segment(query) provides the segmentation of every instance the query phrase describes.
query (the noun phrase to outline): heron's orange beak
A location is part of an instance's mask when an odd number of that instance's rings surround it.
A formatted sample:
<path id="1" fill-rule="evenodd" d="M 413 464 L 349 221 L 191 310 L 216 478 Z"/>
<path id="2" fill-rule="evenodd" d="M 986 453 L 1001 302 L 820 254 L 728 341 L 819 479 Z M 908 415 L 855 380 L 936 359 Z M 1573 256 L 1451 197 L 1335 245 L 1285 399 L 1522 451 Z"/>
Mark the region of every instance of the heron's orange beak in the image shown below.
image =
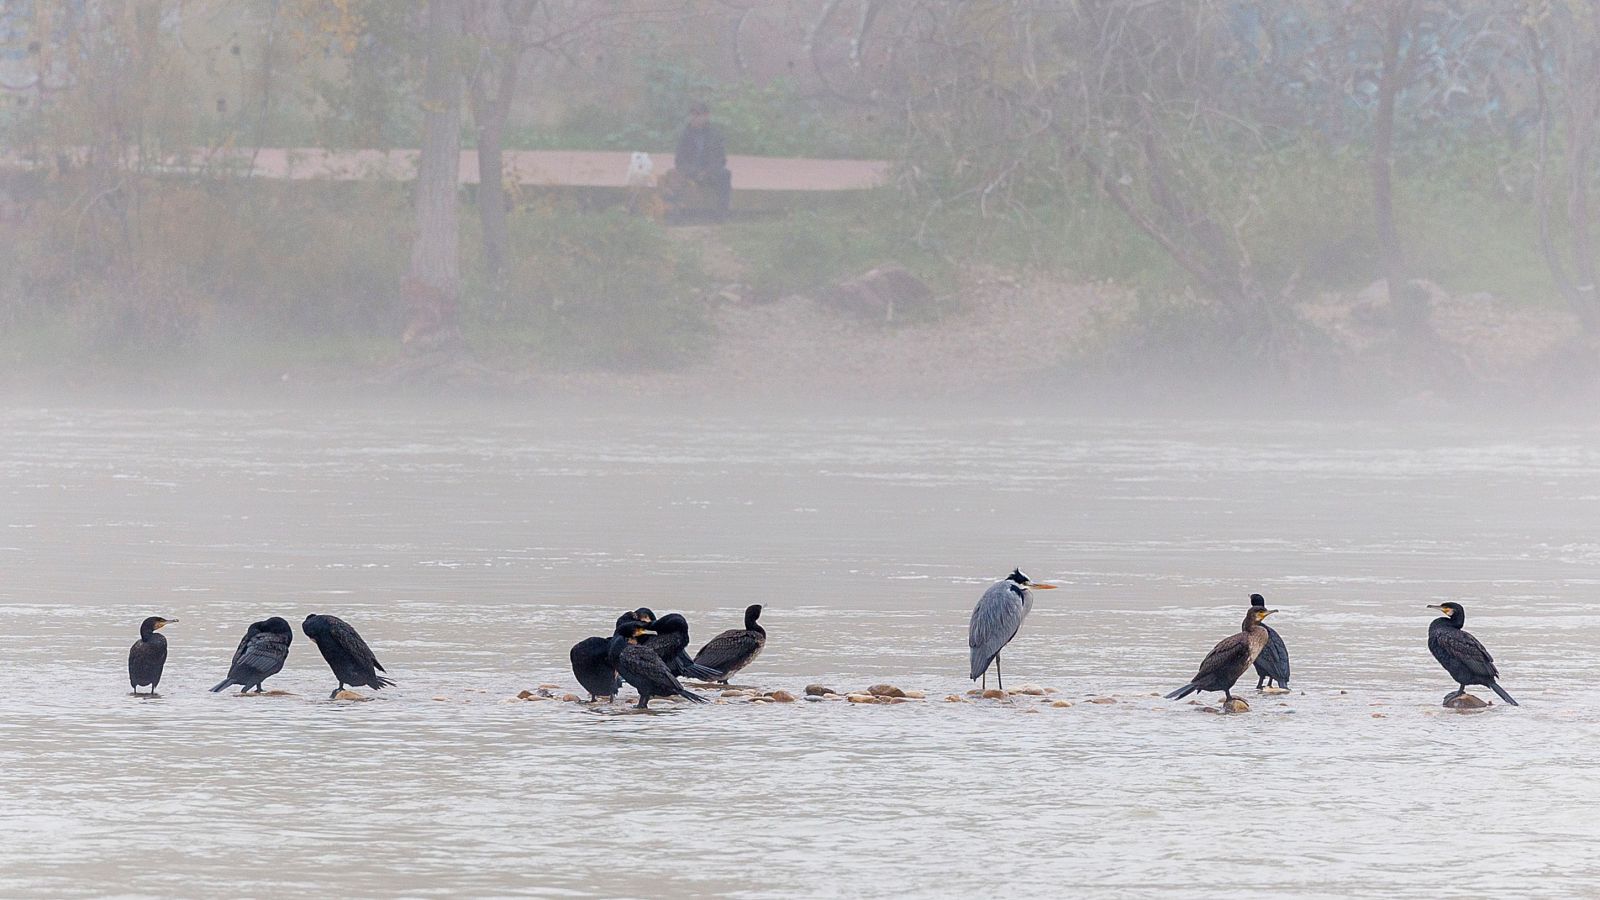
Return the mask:
<path id="1" fill-rule="evenodd" d="M 1028 586 L 1030 589 L 1049 590 L 1058 588 L 1059 586 L 1054 584 L 1038 583 L 1032 583 L 1030 582 Z"/>

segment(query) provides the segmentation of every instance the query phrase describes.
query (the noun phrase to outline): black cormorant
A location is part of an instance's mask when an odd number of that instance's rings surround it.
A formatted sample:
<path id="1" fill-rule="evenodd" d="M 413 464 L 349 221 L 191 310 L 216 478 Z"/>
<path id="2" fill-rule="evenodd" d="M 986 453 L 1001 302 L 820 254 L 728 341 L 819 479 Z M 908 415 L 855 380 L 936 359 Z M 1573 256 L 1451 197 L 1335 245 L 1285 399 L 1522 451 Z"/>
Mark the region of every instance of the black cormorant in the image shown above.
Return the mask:
<path id="1" fill-rule="evenodd" d="M 1496 682 L 1499 675 L 1493 659 L 1482 643 L 1470 633 L 1463 630 L 1465 615 L 1464 606 L 1454 601 L 1427 607 L 1441 611 L 1442 616 L 1433 620 L 1429 627 L 1428 646 L 1433 656 L 1458 684 L 1458 690 L 1445 696 L 1446 704 L 1465 693 L 1468 685 L 1476 684 L 1488 687 L 1509 705 L 1520 705 Z"/>
<path id="2" fill-rule="evenodd" d="M 1285 643 L 1275 629 L 1262 623 L 1267 633 L 1267 642 L 1254 662 L 1254 667 L 1258 677 L 1257 689 L 1261 690 L 1269 681 L 1279 688 L 1288 688 L 1290 679 L 1290 666 L 1288 653 Z M 1252 607 L 1265 608 L 1264 596 L 1253 593 L 1250 597 Z"/>
<path id="3" fill-rule="evenodd" d="M 1201 664 L 1196 674 L 1188 684 L 1166 696 L 1167 699 L 1178 699 L 1198 691 L 1223 691 L 1226 701 L 1232 701 L 1231 688 L 1260 654 L 1267 641 L 1267 633 L 1261 622 L 1277 610 L 1252 606 L 1246 614 L 1239 631 L 1217 643 Z"/>
<path id="4" fill-rule="evenodd" d="M 655 620 L 650 629 L 656 633 L 643 638 L 642 644 L 658 653 L 674 676 L 691 677 L 707 681 L 714 681 L 724 676 L 719 670 L 696 664 L 687 655 L 686 650 L 690 642 L 689 628 L 685 617 L 680 614 L 672 613 Z"/>
<path id="5" fill-rule="evenodd" d="M 573 646 L 569 652 L 573 672 L 582 687 L 590 693 L 590 703 L 597 702 L 599 697 L 614 699 L 622 684 L 621 678 L 607 658 L 610 638 L 596 636 L 584 639 Z M 622 614 L 615 625 L 620 628 L 626 621 L 642 621 L 636 611 Z"/>
<path id="6" fill-rule="evenodd" d="M 744 619 L 746 627 L 722 632 L 702 647 L 693 659 L 695 665 L 722 672 L 714 681 L 725 683 L 736 673 L 750 664 L 762 652 L 768 636 L 758 621 L 763 606 L 757 604 L 747 607 Z"/>
<path id="7" fill-rule="evenodd" d="M 640 697 L 636 708 L 646 709 L 651 698 L 659 696 L 680 696 L 695 702 L 708 702 L 705 698 L 684 688 L 672 674 L 656 652 L 637 643 L 637 639 L 645 633 L 647 627 L 642 621 L 625 619 L 619 622 L 608 648 L 608 660 L 622 678 L 639 691 Z"/>
<path id="8" fill-rule="evenodd" d="M 149 684 L 152 696 L 161 678 L 168 652 L 167 642 L 164 636 L 155 632 L 167 625 L 177 623 L 179 620 L 153 616 L 144 620 L 140 627 L 140 637 L 130 648 L 128 660 L 129 679 L 134 694 L 138 694 L 138 687 Z"/>
<path id="9" fill-rule="evenodd" d="M 376 673 L 386 671 L 367 644 L 352 626 L 336 616 L 311 614 L 302 622 L 302 630 L 316 645 L 338 680 L 338 685 L 330 695 L 333 699 L 346 685 L 365 686 L 376 689 L 394 685 L 393 681 Z"/>
<path id="10" fill-rule="evenodd" d="M 258 694 L 263 692 L 262 682 L 282 669 L 289 653 L 293 632 L 288 622 L 276 616 L 250 624 L 233 657 L 227 677 L 210 690 L 217 693 L 234 683 L 241 686 L 241 694 L 248 692 L 252 686 Z"/>

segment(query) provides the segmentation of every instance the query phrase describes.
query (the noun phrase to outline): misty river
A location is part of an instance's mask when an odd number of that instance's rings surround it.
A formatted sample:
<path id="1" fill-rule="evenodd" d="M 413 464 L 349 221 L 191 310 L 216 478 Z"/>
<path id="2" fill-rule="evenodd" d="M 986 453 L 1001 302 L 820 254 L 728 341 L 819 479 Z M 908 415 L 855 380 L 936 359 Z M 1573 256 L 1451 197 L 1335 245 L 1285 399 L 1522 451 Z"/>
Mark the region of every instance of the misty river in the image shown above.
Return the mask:
<path id="1" fill-rule="evenodd" d="M 888 416 L 621 416 L 533 410 L 143 410 L 59 407 L 0 410 L 0 675 L 0 895 L 368 895 L 988 895 L 1003 860 L 1011 894 L 1117 896 L 1167 889 L 1186 895 L 1556 896 L 1592 888 L 1600 829 L 1600 624 L 1600 429 Z M 735 681 L 768 689 L 891 683 L 929 698 L 895 705 L 658 702 L 650 713 L 513 699 L 544 682 L 576 691 L 566 650 L 636 605 L 688 616 L 695 646 L 738 622 L 747 603 L 765 603 L 766 652 Z M 1182 685 L 1214 642 L 1236 630 L 1251 591 L 1265 593 L 1295 664 L 1291 694 L 1258 697 L 1252 672 L 1239 682 L 1254 711 L 1225 717 L 1157 696 Z M 967 690 L 966 618 L 982 590 L 1016 566 L 1063 589 L 1043 594 L 1005 657 L 1006 684 L 1056 688 L 1045 700 L 945 702 Z M 1440 708 L 1453 684 L 1425 647 L 1430 603 L 1459 600 L 1522 707 L 1460 713 Z M 334 679 L 298 623 L 311 612 L 339 614 L 361 630 L 398 684 L 364 703 L 326 700 Z M 247 623 L 275 614 L 296 625 L 288 667 L 266 684 L 288 696 L 210 694 Z M 159 698 L 129 697 L 126 654 L 145 615 L 178 618 Z"/>

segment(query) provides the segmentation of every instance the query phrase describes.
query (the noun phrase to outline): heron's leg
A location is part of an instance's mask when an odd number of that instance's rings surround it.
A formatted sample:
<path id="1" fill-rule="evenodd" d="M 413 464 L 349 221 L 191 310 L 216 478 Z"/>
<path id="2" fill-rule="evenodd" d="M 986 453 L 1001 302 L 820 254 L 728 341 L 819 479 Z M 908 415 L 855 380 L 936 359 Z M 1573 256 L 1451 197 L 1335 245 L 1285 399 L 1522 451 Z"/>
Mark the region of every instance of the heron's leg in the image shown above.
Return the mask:
<path id="1" fill-rule="evenodd" d="M 997 681 L 999 690 L 1003 691 L 1003 675 L 1000 664 L 1000 656 L 998 652 L 995 657 L 995 666 L 997 674 Z"/>

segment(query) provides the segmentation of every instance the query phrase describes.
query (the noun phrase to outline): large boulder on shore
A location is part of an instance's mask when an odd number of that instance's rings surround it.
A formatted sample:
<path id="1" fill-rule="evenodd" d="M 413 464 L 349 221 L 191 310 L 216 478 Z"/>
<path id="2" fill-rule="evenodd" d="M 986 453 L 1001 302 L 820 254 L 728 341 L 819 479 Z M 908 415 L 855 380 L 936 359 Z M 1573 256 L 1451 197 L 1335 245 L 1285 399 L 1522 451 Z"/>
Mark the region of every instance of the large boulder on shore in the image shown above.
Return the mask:
<path id="1" fill-rule="evenodd" d="M 815 298 L 823 305 L 864 317 L 889 321 L 909 311 L 926 308 L 933 299 L 933 292 L 927 284 L 899 265 L 886 265 L 871 270 L 859 276 L 842 281 L 823 291 Z"/>

